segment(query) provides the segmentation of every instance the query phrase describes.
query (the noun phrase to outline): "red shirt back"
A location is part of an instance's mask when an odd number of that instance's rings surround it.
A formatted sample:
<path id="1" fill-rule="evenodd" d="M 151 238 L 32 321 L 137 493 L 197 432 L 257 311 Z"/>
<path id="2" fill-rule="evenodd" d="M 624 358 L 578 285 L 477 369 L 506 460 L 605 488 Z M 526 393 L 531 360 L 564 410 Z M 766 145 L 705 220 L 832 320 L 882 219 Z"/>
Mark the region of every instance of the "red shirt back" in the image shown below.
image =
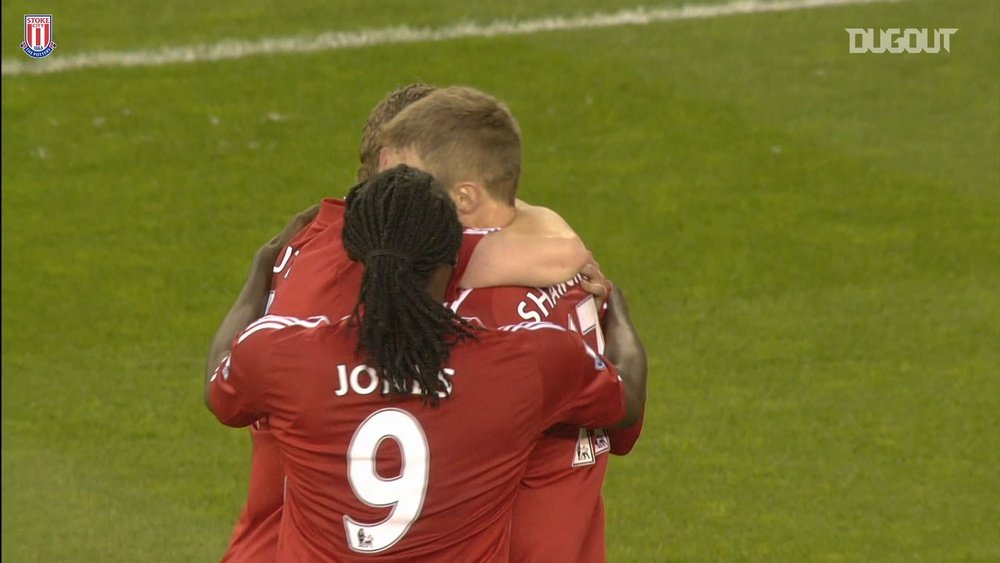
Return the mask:
<path id="1" fill-rule="evenodd" d="M 512 523 L 512 559 L 516 561 L 604 561 L 606 552 L 604 510 L 601 492 L 607 468 L 607 452 L 623 454 L 629 451 L 639 435 L 641 423 L 625 429 L 611 431 L 563 426 L 550 429 L 533 450 L 515 505 Z M 475 289 L 455 289 L 451 306 L 461 316 L 472 319 L 487 327 L 493 327 L 528 321 L 550 322 L 581 334 L 590 346 L 603 354 L 604 339 L 594 298 L 579 285 L 583 277 L 578 275 L 567 282 L 546 288 L 502 287 Z M 469 257 L 485 233 L 477 235 L 467 232 L 463 246 L 464 256 Z"/>
<path id="2" fill-rule="evenodd" d="M 603 506 L 598 493 L 607 463 L 603 437 L 594 433 L 582 434 L 575 428 L 562 430 L 562 440 L 551 439 L 539 445 L 533 455 L 537 459 L 527 477 L 518 498 L 514 548 L 530 554 L 537 550 L 539 557 L 552 553 L 566 554 L 573 545 L 589 553 L 604 552 Z M 355 304 L 363 268 L 348 258 L 342 244 L 342 231 L 345 206 L 343 200 L 327 199 L 322 202 L 317 219 L 293 239 L 276 261 L 267 311 L 272 314 L 299 317 L 323 315 L 335 321 L 350 314 Z M 284 494 L 284 471 L 277 442 L 263 417 L 251 426 L 253 449 L 247 501 L 234 531 L 223 562 L 274 562 Z M 545 318 L 567 327 L 584 327 L 589 345 L 600 351 L 604 346 L 598 330 L 590 330 L 589 316 L 569 309 L 586 301 L 589 295 L 576 288 L 558 298 L 560 307 L 552 307 L 537 289 L 503 288 L 505 292 L 493 294 L 479 289 L 465 298 L 470 299 L 459 312 L 483 311 L 483 325 L 492 326 Z M 450 289 L 458 295 L 457 286 L 479 241 L 492 230 L 466 229 Z M 567 471 L 564 461 L 568 451 L 574 456 L 587 454 L 587 448 L 575 449 L 589 440 L 594 461 L 590 471 Z M 584 506 L 577 512 L 561 511 L 551 499 L 570 499 Z M 519 292 L 533 292 L 522 316 L 516 313 L 518 305 L 527 297 Z M 564 524 L 569 514 L 587 514 Z M 553 526 L 560 528 L 558 535 L 548 535 Z M 612 442 L 617 448 L 627 440 L 616 440 Z M 583 531 L 586 522 L 595 532 Z M 568 320 L 577 314 L 575 325 Z"/>
<path id="3" fill-rule="evenodd" d="M 558 423 L 598 427 L 619 421 L 624 414 L 622 388 L 618 375 L 575 334 L 546 323 L 527 323 L 501 331 L 480 331 L 477 340 L 455 345 L 447 365 L 452 393 L 436 408 L 425 405 L 419 397 L 409 396 L 393 400 L 382 394 L 383 384 L 355 353 L 356 336 L 346 320 L 331 324 L 324 317 L 304 320 L 266 315 L 238 336 L 231 355 L 219 366 L 209 386 L 213 410 L 223 423 L 240 426 L 267 416 L 285 461 L 287 492 L 278 545 L 278 560 L 334 561 L 355 558 L 360 554 L 380 554 L 384 560 L 506 561 L 514 497 L 532 449 L 546 428 Z"/>

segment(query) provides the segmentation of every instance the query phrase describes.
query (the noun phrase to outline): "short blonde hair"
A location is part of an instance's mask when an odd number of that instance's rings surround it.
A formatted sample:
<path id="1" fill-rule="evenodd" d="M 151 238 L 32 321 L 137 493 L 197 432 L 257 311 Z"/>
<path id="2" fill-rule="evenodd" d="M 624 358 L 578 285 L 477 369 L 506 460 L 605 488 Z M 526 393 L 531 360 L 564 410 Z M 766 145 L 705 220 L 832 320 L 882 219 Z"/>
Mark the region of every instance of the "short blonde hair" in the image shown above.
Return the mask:
<path id="1" fill-rule="evenodd" d="M 448 188 L 462 181 L 478 181 L 495 199 L 512 205 L 515 201 L 521 168 L 521 132 L 517 122 L 506 105 L 493 96 L 470 87 L 453 86 L 439 89 L 407 107 L 381 129 L 379 137 L 383 147 L 398 149 L 411 148 L 443 185 Z"/>
<path id="2" fill-rule="evenodd" d="M 364 126 L 361 138 L 359 153 L 360 166 L 357 173 L 357 181 L 363 181 L 378 173 L 380 153 L 382 146 L 378 136 L 379 129 L 393 118 L 403 109 L 414 102 L 423 98 L 438 88 L 434 86 L 423 83 L 414 83 L 396 89 L 388 94 L 372 109 Z"/>

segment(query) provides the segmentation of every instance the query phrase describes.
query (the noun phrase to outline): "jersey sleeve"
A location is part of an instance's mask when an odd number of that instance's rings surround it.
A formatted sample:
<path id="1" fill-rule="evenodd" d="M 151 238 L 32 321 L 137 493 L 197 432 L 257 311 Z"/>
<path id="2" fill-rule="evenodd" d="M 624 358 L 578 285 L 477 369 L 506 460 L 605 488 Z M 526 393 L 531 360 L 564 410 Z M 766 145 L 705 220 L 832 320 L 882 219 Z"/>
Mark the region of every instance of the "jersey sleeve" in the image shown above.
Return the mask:
<path id="1" fill-rule="evenodd" d="M 569 424 L 594 428 L 614 426 L 625 417 L 624 388 L 620 378 L 612 365 L 588 346 L 579 334 L 549 324 L 550 328 L 536 331 L 537 338 L 532 339 L 538 361 L 543 391 L 543 423 L 546 428 L 558 424 Z"/>
<path id="2" fill-rule="evenodd" d="M 610 439 L 611 448 L 610 452 L 615 455 L 621 456 L 626 455 L 631 451 L 640 436 L 644 421 L 644 412 L 639 421 L 632 425 L 624 428 L 608 429 L 607 432 Z"/>
<path id="3" fill-rule="evenodd" d="M 261 380 L 267 372 L 267 357 L 265 353 L 269 338 L 277 328 L 265 321 L 271 317 L 266 316 L 247 327 L 244 331 L 235 338 L 230 353 L 219 364 L 210 379 L 209 388 L 209 397 L 212 409 L 218 420 L 227 426 L 240 427 L 249 425 L 266 414 Z"/>

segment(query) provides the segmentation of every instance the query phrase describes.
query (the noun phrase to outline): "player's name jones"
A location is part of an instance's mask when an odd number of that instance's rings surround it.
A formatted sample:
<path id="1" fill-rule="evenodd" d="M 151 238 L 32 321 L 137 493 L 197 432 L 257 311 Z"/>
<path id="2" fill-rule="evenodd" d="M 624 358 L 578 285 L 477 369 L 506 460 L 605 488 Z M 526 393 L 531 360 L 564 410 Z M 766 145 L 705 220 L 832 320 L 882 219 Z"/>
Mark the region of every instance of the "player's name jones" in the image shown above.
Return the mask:
<path id="1" fill-rule="evenodd" d="M 352 367 L 341 364 L 337 366 L 338 378 L 338 387 L 334 392 L 336 396 L 341 397 L 350 392 L 360 395 L 368 395 L 374 393 L 381 385 L 383 394 L 389 394 L 391 390 L 389 381 L 382 381 L 378 375 L 375 369 L 363 364 Z M 450 368 L 443 368 L 438 374 L 438 380 L 443 384 L 443 389 L 437 392 L 438 398 L 444 398 L 450 395 L 452 388 L 451 378 L 456 372 Z M 414 382 L 410 392 L 415 395 L 421 395 L 422 389 L 418 382 Z"/>
<path id="2" fill-rule="evenodd" d="M 574 287 L 580 284 L 583 278 L 582 274 L 578 274 L 566 282 L 543 288 L 536 288 L 527 292 L 526 298 L 516 305 L 518 316 L 526 321 L 542 322 L 547 319 L 557 302 Z"/>

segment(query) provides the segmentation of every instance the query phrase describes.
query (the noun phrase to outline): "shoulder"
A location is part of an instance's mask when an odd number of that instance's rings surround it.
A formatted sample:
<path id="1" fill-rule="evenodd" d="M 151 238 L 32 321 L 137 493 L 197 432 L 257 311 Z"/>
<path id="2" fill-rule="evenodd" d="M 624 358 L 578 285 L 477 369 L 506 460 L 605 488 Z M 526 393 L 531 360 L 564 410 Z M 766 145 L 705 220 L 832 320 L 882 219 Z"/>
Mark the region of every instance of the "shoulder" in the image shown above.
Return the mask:
<path id="1" fill-rule="evenodd" d="M 574 234 L 568 236 L 539 233 L 516 233 L 506 228 L 498 233 L 487 237 L 476 247 L 461 283 L 462 287 L 481 287 L 511 285 L 542 287 L 570 280 L 590 259 L 590 254 L 580 238 Z"/>
<path id="2" fill-rule="evenodd" d="M 576 237 L 576 233 L 568 223 L 556 212 L 548 208 L 534 205 L 518 200 L 515 207 L 517 212 L 516 219 L 508 229 L 512 234 L 524 234 L 537 236 Z"/>
<path id="3" fill-rule="evenodd" d="M 339 239 L 346 213 L 346 205 L 343 199 L 328 198 L 323 200 L 320 205 L 320 209 L 316 219 L 315 224 L 320 232 L 334 231 Z"/>
<path id="4" fill-rule="evenodd" d="M 242 370 L 247 370 L 257 373 L 273 370 L 291 358 L 311 358 L 317 348 L 311 344 L 314 335 L 331 327 L 328 317 L 321 316 L 304 319 L 293 317 L 274 315 L 267 315 L 248 325 L 235 339 L 228 362 Z"/>
<path id="5" fill-rule="evenodd" d="M 506 357 L 511 358 L 515 356 L 533 356 L 546 348 L 546 343 L 569 335 L 567 330 L 557 325 L 546 322 L 523 322 L 495 327 L 484 327 L 477 331 L 475 340 L 467 341 L 466 347 L 478 355 L 490 355 L 499 353 Z M 476 318 L 471 318 L 474 323 Z"/>
<path id="6" fill-rule="evenodd" d="M 548 359 L 564 357 L 572 351 L 579 351 L 580 345 L 578 335 L 555 323 L 531 321 L 497 327 L 498 332 L 511 335 L 511 339 L 522 346 L 537 359 L 542 358 Z"/>
<path id="7" fill-rule="evenodd" d="M 277 269 L 279 264 L 283 267 L 291 257 L 293 251 L 301 248 L 315 240 L 324 233 L 332 230 L 339 234 L 343 221 L 345 206 L 342 200 L 328 198 L 320 201 L 319 210 L 315 218 L 289 241 L 282 255 L 279 255 L 276 265 Z"/>
<path id="8" fill-rule="evenodd" d="M 266 315 L 249 325 L 237 336 L 234 348 L 234 355 L 237 350 L 256 349 L 275 345 L 278 341 L 283 340 L 297 333 L 314 329 L 332 324 L 326 316 L 317 316 L 304 319 L 290 316 Z"/>
<path id="9" fill-rule="evenodd" d="M 559 333 L 564 333 L 568 331 L 565 328 L 553 323 L 541 321 L 529 321 L 501 326 L 495 330 L 503 332 L 534 332 L 538 331 L 542 334 L 552 331 Z"/>
<path id="10" fill-rule="evenodd" d="M 468 269 L 473 256 L 480 243 L 485 239 L 487 235 L 499 229 L 488 229 L 466 228 L 463 232 L 462 240 L 446 293 L 449 299 L 453 299 L 457 296 L 462 280 Z"/>
<path id="11" fill-rule="evenodd" d="M 459 262 L 463 261 L 468 262 L 477 247 L 482 242 L 487 239 L 487 235 L 501 231 L 499 228 L 464 228 L 463 233 L 462 240 L 459 252 Z"/>
<path id="12" fill-rule="evenodd" d="M 600 356 L 589 346 L 580 334 L 556 324 L 543 322 L 525 322 L 497 328 L 500 332 L 520 334 L 526 346 L 539 359 L 541 364 L 550 369 L 558 365 L 561 369 L 583 359 L 594 362 L 598 369 L 603 369 L 604 363 Z"/>
<path id="13" fill-rule="evenodd" d="M 317 219 L 322 219 L 340 217 L 344 215 L 346 208 L 346 204 L 343 199 L 335 198 L 324 198 L 320 204 L 320 208 Z"/>

